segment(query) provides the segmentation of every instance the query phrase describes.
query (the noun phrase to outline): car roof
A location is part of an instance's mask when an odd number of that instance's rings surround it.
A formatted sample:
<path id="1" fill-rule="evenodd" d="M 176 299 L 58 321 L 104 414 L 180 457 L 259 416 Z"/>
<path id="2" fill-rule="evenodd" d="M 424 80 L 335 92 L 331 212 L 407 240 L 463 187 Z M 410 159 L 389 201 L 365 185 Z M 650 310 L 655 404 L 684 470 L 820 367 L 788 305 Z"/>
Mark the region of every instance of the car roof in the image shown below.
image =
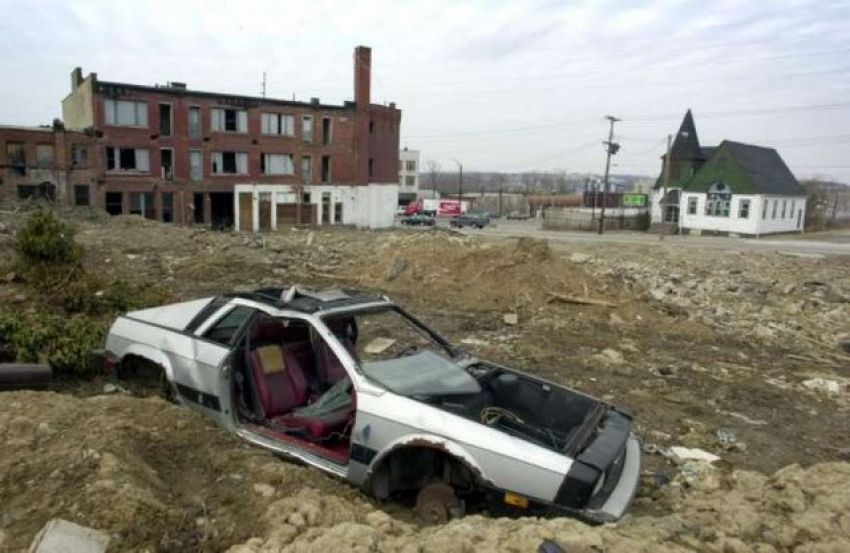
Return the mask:
<path id="1" fill-rule="evenodd" d="M 344 307 L 381 302 L 390 303 L 389 299 L 383 296 L 356 289 L 334 289 L 312 290 L 293 286 L 288 288 L 280 287 L 261 288 L 250 292 L 235 292 L 226 296 L 248 299 L 280 309 L 287 309 L 311 314 L 321 311 Z"/>

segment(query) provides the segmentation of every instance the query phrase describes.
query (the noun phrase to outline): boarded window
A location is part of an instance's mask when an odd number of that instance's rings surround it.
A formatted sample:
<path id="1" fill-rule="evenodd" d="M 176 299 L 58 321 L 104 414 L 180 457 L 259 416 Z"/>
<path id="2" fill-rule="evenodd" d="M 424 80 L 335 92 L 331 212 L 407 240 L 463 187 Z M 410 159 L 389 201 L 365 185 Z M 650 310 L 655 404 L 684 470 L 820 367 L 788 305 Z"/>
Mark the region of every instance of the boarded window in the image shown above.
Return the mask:
<path id="1" fill-rule="evenodd" d="M 143 102 L 104 99 L 106 125 L 148 127 L 148 113 L 147 104 Z"/>
<path id="2" fill-rule="evenodd" d="M 192 139 L 197 139 L 201 138 L 202 131 L 201 128 L 201 116 L 199 107 L 190 107 L 188 111 L 188 127 L 189 137 Z"/>

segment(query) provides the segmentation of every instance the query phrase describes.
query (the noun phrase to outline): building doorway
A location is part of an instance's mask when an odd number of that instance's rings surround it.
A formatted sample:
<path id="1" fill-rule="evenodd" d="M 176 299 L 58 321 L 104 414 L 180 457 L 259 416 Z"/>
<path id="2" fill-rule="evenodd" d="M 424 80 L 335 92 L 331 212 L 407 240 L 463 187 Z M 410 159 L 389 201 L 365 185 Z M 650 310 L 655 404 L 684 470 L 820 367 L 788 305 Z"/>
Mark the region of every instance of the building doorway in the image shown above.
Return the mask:
<path id="1" fill-rule="evenodd" d="M 123 213 L 123 192 L 105 192 L 105 209 L 108 214 L 115 216 Z"/>
<path id="2" fill-rule="evenodd" d="M 232 229 L 234 221 L 234 201 L 232 192 L 209 193 L 211 212 L 211 225 L 213 229 L 220 230 L 227 230 Z"/>

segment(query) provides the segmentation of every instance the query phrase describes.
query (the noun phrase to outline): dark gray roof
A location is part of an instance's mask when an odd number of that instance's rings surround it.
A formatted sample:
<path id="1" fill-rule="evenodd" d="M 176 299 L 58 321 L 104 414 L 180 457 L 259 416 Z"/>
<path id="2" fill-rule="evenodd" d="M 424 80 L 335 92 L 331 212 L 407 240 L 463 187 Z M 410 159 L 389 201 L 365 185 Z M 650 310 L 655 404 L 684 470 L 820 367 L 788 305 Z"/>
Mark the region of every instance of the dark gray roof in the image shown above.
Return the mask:
<path id="1" fill-rule="evenodd" d="M 757 146 L 730 141 L 723 141 L 718 149 L 725 145 L 726 149 L 748 174 L 756 193 L 761 194 L 794 195 L 806 195 L 805 191 L 784 162 L 775 149 Z"/>
<path id="2" fill-rule="evenodd" d="M 706 147 L 700 147 L 701 154 L 703 159 L 707 160 L 713 154 L 717 147 L 713 146 L 710 146 Z"/>
<path id="3" fill-rule="evenodd" d="M 684 117 L 671 148 L 671 152 L 673 160 L 680 159 L 698 159 L 702 157 L 698 138 L 692 114 L 689 108 Z"/>

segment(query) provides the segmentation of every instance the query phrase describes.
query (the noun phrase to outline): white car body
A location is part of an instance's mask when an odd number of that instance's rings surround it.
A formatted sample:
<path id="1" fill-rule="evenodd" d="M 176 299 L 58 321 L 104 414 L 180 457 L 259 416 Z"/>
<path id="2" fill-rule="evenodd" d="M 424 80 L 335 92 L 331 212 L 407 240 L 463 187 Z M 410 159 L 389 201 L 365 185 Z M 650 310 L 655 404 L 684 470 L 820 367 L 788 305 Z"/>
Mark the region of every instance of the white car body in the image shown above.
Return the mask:
<path id="1" fill-rule="evenodd" d="M 365 375 L 357 361 L 324 322 L 330 317 L 377 309 L 400 309 L 386 298 L 361 294 L 299 294 L 293 290 L 289 297 L 298 296 L 309 309 L 293 308 L 294 302 L 253 294 L 206 298 L 128 313 L 114 321 L 106 341 L 107 356 L 118 362 L 135 356 L 161 367 L 179 402 L 215 419 L 221 425 L 251 443 L 300 460 L 346 480 L 379 497 L 386 497 L 400 485 L 388 458 L 400 451 L 435 451 L 451 460 L 451 466 L 462 467 L 463 478 L 476 481 L 476 494 L 529 511 L 566 513 L 593 522 L 613 522 L 624 515 L 635 493 L 640 470 L 640 444 L 630 431 L 630 416 L 578 392 L 460 354 L 456 365 L 516 385 L 517 374 L 522 386 L 537 387 L 534 393 L 563 395 L 563 401 L 579 401 L 594 406 L 586 424 L 595 426 L 575 433 L 587 436 L 570 452 L 560 451 L 476 420 L 476 416 L 462 416 L 444 407 L 395 393 Z M 325 456 L 319 449 L 277 438 L 238 418 L 234 389 L 234 347 L 208 339 L 208 331 L 239 306 L 276 319 L 303 321 L 333 350 L 350 380 L 356 408 L 350 432 L 350 448 L 345 462 Z"/>

